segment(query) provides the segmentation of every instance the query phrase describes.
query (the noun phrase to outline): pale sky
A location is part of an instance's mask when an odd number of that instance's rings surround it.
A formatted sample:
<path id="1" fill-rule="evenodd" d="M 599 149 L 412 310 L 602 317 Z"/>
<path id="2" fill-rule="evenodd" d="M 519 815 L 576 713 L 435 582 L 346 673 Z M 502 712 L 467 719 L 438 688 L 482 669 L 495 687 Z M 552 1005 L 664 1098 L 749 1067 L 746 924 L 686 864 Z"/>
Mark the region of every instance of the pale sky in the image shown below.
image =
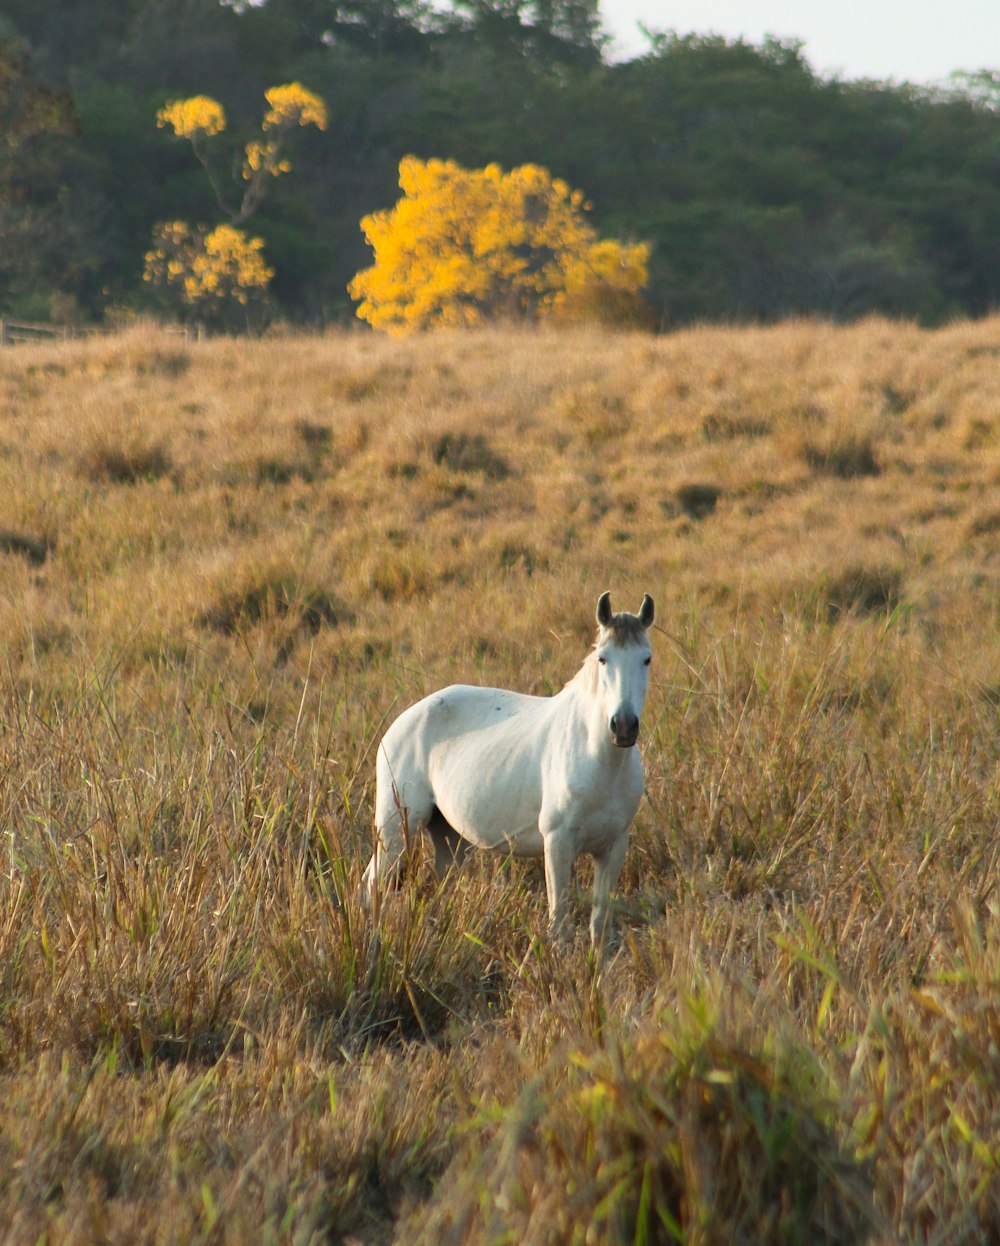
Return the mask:
<path id="1" fill-rule="evenodd" d="M 767 34 L 804 41 L 804 55 L 816 73 L 850 79 L 873 78 L 926 83 L 944 80 L 954 70 L 1000 69 L 1000 0 L 850 0 L 600 0 L 605 30 L 617 40 L 610 53 L 618 59 L 640 55 L 650 47 L 637 28 L 639 21 L 654 31 L 675 30 L 679 33 L 714 33 L 759 44 Z"/>

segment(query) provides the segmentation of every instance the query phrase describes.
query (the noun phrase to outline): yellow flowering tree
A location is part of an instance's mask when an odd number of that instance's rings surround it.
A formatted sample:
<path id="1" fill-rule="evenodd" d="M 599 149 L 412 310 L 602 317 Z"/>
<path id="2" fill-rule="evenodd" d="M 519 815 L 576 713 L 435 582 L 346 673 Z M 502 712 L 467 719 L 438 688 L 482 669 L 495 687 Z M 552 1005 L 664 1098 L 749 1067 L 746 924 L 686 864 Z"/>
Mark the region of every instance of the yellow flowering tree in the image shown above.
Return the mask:
<path id="1" fill-rule="evenodd" d="M 249 237 L 231 225 L 221 225 L 212 230 L 193 230 L 183 221 L 158 224 L 154 231 L 153 247 L 146 255 L 145 280 L 177 293 L 182 304 L 206 323 L 228 323 L 235 306 L 248 311 L 262 300 L 273 272 L 262 257 L 263 240 Z"/>
<path id="2" fill-rule="evenodd" d="M 263 258 L 263 239 L 249 236 L 238 227 L 257 210 L 272 180 L 290 171 L 292 167 L 284 152 L 288 137 L 299 127 L 327 128 L 327 112 L 322 100 L 297 82 L 270 88 L 264 95 L 268 105 L 261 124 L 261 137 L 245 143 L 242 160 L 237 162 L 241 192 L 235 200 L 219 171 L 219 158 L 212 141 L 226 130 L 226 115 L 220 102 L 203 95 L 168 102 L 157 114 L 157 125 L 190 142 L 193 151 L 205 170 L 217 201 L 231 223 L 210 230 L 205 227 L 193 229 L 183 221 L 160 223 L 153 230 L 153 245 L 145 258 L 144 279 L 169 296 L 181 308 L 207 320 L 225 323 L 233 310 L 243 312 L 261 303 L 273 273 Z"/>
<path id="3" fill-rule="evenodd" d="M 238 225 L 250 217 L 260 204 L 270 180 L 290 171 L 292 166 L 283 153 L 289 136 L 298 128 L 312 125 L 323 131 L 327 125 L 327 113 L 322 99 L 296 82 L 269 88 L 265 93 L 268 108 L 262 121 L 262 138 L 250 140 L 245 146 L 240 169 L 240 179 L 243 184 L 239 202 L 232 201 L 214 160 L 211 140 L 226 130 L 226 116 L 221 104 L 206 95 L 168 102 L 156 115 L 159 128 L 171 128 L 177 137 L 190 141 L 193 151 L 205 169 L 219 204 L 233 225 Z"/>
<path id="4" fill-rule="evenodd" d="M 398 180 L 404 193 L 394 208 L 365 216 L 360 225 L 375 253 L 375 265 L 356 274 L 348 289 L 359 304 L 356 314 L 376 327 L 397 332 L 440 326 L 467 326 L 502 317 L 593 317 L 627 319 L 643 305 L 639 291 L 647 280 L 648 247 L 600 239 L 583 215 L 587 208 L 583 195 L 538 165 L 525 165 L 505 173 L 497 164 L 471 171 L 453 161 L 403 158 Z"/>
<path id="5" fill-rule="evenodd" d="M 200 142 L 205 138 L 221 133 L 226 127 L 225 113 L 221 105 L 211 97 L 200 95 L 188 99 L 172 101 L 159 110 L 157 115 L 158 127 L 171 126 L 177 136 Z"/>

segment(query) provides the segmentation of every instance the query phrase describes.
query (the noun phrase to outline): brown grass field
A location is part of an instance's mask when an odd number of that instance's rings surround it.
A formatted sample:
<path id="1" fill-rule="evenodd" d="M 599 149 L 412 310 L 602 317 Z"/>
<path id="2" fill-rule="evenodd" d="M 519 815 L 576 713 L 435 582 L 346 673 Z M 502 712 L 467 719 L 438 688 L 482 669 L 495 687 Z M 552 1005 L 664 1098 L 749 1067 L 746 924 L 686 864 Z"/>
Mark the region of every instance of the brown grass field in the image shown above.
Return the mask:
<path id="1" fill-rule="evenodd" d="M 4 349 L 0 363 L 0 1241 L 15 1243 L 739 1243 L 976 1243 L 1000 1238 L 1000 319 L 928 331 L 892 323 L 699 329 L 663 336 L 521 329 L 392 340 L 359 333 L 189 343 L 142 325 L 111 338 Z M 620 939 L 607 965 L 595 964 L 585 941 L 587 862 L 578 869 L 575 942 L 548 945 L 541 869 L 479 855 L 439 885 L 420 851 L 374 924 L 355 894 L 370 848 L 374 748 L 385 725 L 408 703 L 453 680 L 552 693 L 575 673 L 592 638 L 596 596 L 609 587 L 617 609 L 656 598 L 654 675 L 641 738 L 648 780 L 615 910 Z"/>

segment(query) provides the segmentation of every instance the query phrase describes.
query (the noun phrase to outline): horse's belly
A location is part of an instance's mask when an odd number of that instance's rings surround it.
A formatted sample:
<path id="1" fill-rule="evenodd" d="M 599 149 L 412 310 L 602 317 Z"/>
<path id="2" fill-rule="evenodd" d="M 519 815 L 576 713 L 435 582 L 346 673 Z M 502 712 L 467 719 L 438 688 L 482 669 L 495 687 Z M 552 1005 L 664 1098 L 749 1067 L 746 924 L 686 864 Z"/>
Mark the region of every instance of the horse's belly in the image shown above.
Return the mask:
<path id="1" fill-rule="evenodd" d="M 542 797 L 542 783 L 538 744 L 528 724 L 514 718 L 517 705 L 500 699 L 494 694 L 468 699 L 479 701 L 488 707 L 487 726 L 468 729 L 439 741 L 429 749 L 429 775 L 436 805 L 445 819 L 462 837 L 478 847 L 528 856 L 541 856 L 544 847 L 538 826 Z"/>
<path id="2" fill-rule="evenodd" d="M 516 855 L 537 856 L 542 854 L 543 847 L 538 825 L 541 800 L 540 784 L 526 782 L 506 771 L 501 761 L 494 758 L 487 767 L 475 770 L 469 782 L 463 765 L 461 775 L 456 775 L 446 761 L 436 767 L 432 782 L 436 805 L 446 820 L 464 839 L 481 848 L 512 852 Z"/>
<path id="3" fill-rule="evenodd" d="M 518 825 L 508 822 L 488 822 L 479 817 L 465 818 L 453 812 L 445 815 L 450 825 L 468 842 L 478 848 L 516 857 L 536 858 L 543 856 L 544 844 L 536 822 L 529 825 Z"/>

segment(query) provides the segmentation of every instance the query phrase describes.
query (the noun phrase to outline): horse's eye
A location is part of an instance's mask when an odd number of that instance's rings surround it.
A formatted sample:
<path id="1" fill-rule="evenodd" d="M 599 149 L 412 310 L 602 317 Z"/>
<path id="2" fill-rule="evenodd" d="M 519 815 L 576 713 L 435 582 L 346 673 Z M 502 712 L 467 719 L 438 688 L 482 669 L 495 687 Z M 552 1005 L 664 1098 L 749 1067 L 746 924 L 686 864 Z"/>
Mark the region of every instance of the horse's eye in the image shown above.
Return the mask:
<path id="1" fill-rule="evenodd" d="M 650 665 L 651 661 L 651 657 L 647 657 L 644 662 L 644 666 L 648 667 Z"/>
<path id="2" fill-rule="evenodd" d="M 604 656 L 599 656 L 598 661 L 601 666 L 606 665 L 607 660 Z"/>

